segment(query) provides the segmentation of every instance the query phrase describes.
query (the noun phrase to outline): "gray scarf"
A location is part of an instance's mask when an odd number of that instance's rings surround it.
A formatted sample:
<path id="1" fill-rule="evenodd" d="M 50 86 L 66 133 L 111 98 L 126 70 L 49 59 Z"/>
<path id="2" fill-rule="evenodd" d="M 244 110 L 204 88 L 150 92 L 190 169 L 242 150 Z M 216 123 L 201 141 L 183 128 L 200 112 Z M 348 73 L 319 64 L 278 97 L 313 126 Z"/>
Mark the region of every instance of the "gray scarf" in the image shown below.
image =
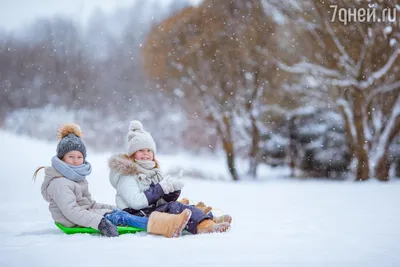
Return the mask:
<path id="1" fill-rule="evenodd" d="M 159 169 L 155 167 L 156 163 L 154 161 L 142 160 L 135 160 L 133 163 L 140 174 L 138 176 L 140 181 L 144 184 L 149 185 L 150 185 L 152 181 L 155 185 L 156 184 L 163 180 L 164 178 Z"/>
<path id="2" fill-rule="evenodd" d="M 61 160 L 56 156 L 55 155 L 52 159 L 52 166 L 60 173 L 66 178 L 76 182 L 80 182 L 84 180 L 91 172 L 92 171 L 90 163 L 86 161 L 82 164 L 78 166 L 76 166 L 70 165 Z"/>

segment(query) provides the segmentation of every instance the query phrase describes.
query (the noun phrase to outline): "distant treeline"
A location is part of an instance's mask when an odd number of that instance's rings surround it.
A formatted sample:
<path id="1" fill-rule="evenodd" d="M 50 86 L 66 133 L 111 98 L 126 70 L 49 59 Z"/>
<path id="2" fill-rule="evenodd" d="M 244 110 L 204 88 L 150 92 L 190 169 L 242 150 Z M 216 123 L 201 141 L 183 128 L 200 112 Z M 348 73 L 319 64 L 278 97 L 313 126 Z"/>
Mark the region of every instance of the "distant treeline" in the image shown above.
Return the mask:
<path id="1" fill-rule="evenodd" d="M 128 121 L 132 119 L 141 119 L 154 136 L 161 151 L 172 153 L 179 149 L 195 151 L 224 151 L 233 181 L 243 175 L 236 170 L 236 157 L 247 159 L 249 163 L 248 174 L 256 178 L 259 164 L 288 165 L 293 169 L 293 175 L 319 177 L 346 177 L 352 173 L 358 181 L 374 177 L 386 182 L 390 176 L 400 176 L 400 33 L 398 23 L 392 21 L 344 24 L 339 20 L 331 21 L 330 8 L 337 1 L 251 0 L 215 1 L 205 0 L 197 7 L 190 6 L 185 2 L 176 1 L 166 12 L 153 7 L 154 19 L 141 16 L 147 12 L 138 6 L 123 10 L 111 17 L 99 14 L 93 17 L 85 29 L 78 27 L 71 19 L 57 17 L 52 19 L 39 20 L 22 34 L 5 33 L 0 35 L 0 123 L 4 128 L 18 132 L 49 138 L 49 128 L 68 119 L 83 123 L 87 133 L 87 141 L 100 150 L 121 148 Z M 350 1 L 343 4 L 343 8 L 366 9 L 368 3 Z M 377 11 L 394 6 L 393 1 L 381 1 L 374 4 Z"/>

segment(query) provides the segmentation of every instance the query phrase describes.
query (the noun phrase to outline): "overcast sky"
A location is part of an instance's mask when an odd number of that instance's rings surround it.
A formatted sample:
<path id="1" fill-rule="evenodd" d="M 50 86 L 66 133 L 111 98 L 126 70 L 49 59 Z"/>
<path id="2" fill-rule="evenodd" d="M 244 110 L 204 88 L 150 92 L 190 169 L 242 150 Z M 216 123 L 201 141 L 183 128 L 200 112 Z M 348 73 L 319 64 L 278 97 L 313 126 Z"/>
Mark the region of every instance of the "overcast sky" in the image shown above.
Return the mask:
<path id="1" fill-rule="evenodd" d="M 84 23 L 96 8 L 100 8 L 106 12 L 113 12 L 118 7 L 123 7 L 131 5 L 134 1 L 150 1 L 148 0 L 70 0 L 66 1 L 62 0 L 0 0 L 0 28 L 8 30 L 14 30 L 22 27 L 28 24 L 38 17 L 44 17 L 51 16 L 55 14 L 60 14 L 69 15 L 78 21 Z M 169 2 L 175 0 L 154 0 L 160 2 L 160 7 L 169 3 Z M 195 4 L 202 0 L 190 0 Z"/>

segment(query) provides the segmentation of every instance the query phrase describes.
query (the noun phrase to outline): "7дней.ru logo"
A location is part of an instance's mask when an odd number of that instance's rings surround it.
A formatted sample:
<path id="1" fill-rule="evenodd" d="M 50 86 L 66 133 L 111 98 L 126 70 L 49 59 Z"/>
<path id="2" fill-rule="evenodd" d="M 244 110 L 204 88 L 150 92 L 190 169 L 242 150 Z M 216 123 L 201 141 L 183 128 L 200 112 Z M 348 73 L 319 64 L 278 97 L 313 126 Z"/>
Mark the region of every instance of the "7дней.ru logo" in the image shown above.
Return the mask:
<path id="1" fill-rule="evenodd" d="M 333 11 L 331 18 L 331 22 L 335 22 L 337 20 L 341 22 L 345 25 L 349 23 L 356 22 L 395 22 L 397 19 L 397 15 L 399 9 L 400 12 L 400 4 L 396 7 L 390 7 L 384 8 L 378 12 L 374 5 L 368 5 L 368 8 L 364 8 L 360 7 L 359 8 L 353 7 L 346 8 L 335 5 L 330 5 L 330 7 Z"/>

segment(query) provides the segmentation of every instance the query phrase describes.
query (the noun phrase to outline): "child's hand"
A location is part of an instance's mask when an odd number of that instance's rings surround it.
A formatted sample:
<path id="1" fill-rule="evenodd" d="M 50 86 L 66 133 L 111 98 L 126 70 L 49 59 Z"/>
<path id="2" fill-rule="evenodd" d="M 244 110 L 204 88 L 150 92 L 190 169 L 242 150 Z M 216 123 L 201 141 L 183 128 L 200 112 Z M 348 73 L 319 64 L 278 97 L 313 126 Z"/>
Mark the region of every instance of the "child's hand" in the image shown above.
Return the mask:
<path id="1" fill-rule="evenodd" d="M 103 217 L 100 222 L 98 226 L 98 230 L 104 235 L 107 237 L 115 237 L 119 236 L 119 234 L 116 226 L 113 224 L 107 219 Z"/>
<path id="2" fill-rule="evenodd" d="M 169 181 L 172 185 L 174 187 L 174 191 L 176 191 L 181 190 L 184 186 L 184 181 L 181 179 L 174 178 L 170 178 Z"/>
<path id="3" fill-rule="evenodd" d="M 161 186 L 165 194 L 168 194 L 175 191 L 181 190 L 184 186 L 184 182 L 182 179 L 183 174 L 183 170 L 181 170 L 178 175 L 178 178 L 173 178 L 170 176 L 169 175 L 163 179 L 160 183 Z"/>
<path id="4" fill-rule="evenodd" d="M 168 176 L 161 181 L 159 183 L 163 190 L 165 194 L 167 194 L 171 193 L 175 191 L 174 187 L 171 181 L 171 177 L 169 176 Z"/>

